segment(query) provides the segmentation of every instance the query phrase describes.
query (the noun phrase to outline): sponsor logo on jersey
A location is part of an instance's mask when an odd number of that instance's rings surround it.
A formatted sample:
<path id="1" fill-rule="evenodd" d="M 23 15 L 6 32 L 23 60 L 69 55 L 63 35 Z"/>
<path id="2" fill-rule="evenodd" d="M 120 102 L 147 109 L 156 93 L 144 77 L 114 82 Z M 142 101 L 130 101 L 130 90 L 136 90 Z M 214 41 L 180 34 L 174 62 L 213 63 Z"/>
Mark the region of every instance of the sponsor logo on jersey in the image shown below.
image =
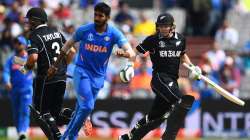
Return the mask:
<path id="1" fill-rule="evenodd" d="M 177 41 L 176 44 L 176 46 L 179 46 L 181 42 L 182 41 Z"/>
<path id="2" fill-rule="evenodd" d="M 87 38 L 88 41 L 93 41 L 94 39 L 94 37 L 92 33 L 90 33 Z"/>
<path id="3" fill-rule="evenodd" d="M 166 45 L 164 41 L 160 41 L 159 43 L 159 47 L 162 48 L 166 47 Z"/>
<path id="4" fill-rule="evenodd" d="M 103 38 L 105 39 L 104 40 L 108 42 L 110 39 L 110 38 L 111 37 L 107 36 Z"/>
<path id="5" fill-rule="evenodd" d="M 159 51 L 160 58 L 161 57 L 171 57 L 169 58 L 174 57 L 180 57 L 181 51 L 177 51 L 167 50 L 169 51 L 163 50 L 165 51 Z"/>
<path id="6" fill-rule="evenodd" d="M 106 53 L 107 51 L 107 47 L 95 45 L 94 44 L 90 44 L 86 43 L 85 45 L 85 49 L 92 52 Z"/>
<path id="7" fill-rule="evenodd" d="M 173 82 L 171 82 L 167 85 L 170 87 L 174 86 L 173 85 Z"/>

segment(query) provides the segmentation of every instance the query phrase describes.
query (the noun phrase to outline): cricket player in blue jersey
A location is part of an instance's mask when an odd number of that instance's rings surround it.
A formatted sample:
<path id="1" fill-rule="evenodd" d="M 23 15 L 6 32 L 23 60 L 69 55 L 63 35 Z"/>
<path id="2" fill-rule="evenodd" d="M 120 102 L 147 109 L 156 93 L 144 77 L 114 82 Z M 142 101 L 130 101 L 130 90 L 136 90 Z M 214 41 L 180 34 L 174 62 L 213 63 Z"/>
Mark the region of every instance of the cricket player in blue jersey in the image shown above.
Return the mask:
<path id="1" fill-rule="evenodd" d="M 16 127 L 17 131 L 19 135 L 19 140 L 23 140 L 26 139 L 27 129 L 28 131 L 30 120 L 30 113 L 29 106 L 32 102 L 32 94 L 33 92 L 32 87 L 32 83 L 33 79 L 32 72 L 30 71 L 25 74 L 24 74 L 18 70 L 23 66 L 19 64 L 14 63 L 14 57 L 17 56 L 24 59 L 24 60 L 27 59 L 27 53 L 25 49 L 28 44 L 26 38 L 22 36 L 18 36 L 18 37 L 14 39 L 14 42 L 15 54 L 8 59 L 5 65 L 3 75 L 3 80 L 5 84 L 6 88 L 9 92 L 11 101 L 14 124 Z"/>
<path id="2" fill-rule="evenodd" d="M 64 46 L 61 50 L 60 54 L 56 62 L 52 65 L 48 71 L 48 77 L 52 77 L 58 69 L 58 65 L 62 62 L 60 62 L 68 51 L 76 42 L 80 42 L 80 46 L 78 54 L 78 58 L 74 74 L 74 85 L 76 90 L 77 96 L 76 94 L 77 101 L 74 114 L 64 134 L 61 138 L 61 140 L 69 139 L 70 140 L 76 140 L 78 136 L 78 133 L 82 125 L 86 119 L 90 114 L 94 108 L 95 101 L 99 90 L 103 87 L 107 67 L 109 58 L 112 52 L 113 46 L 116 44 L 121 48 L 116 51 L 116 56 L 129 58 L 131 63 L 128 63 L 124 70 L 126 75 L 128 75 L 124 78 L 128 81 L 133 77 L 134 71 L 132 62 L 134 61 L 135 57 L 135 53 L 122 33 L 118 29 L 111 25 L 107 23 L 110 17 L 111 8 L 106 4 L 102 2 L 97 4 L 94 9 L 94 23 L 84 25 L 78 28 L 75 32 L 72 38 L 67 41 Z"/>

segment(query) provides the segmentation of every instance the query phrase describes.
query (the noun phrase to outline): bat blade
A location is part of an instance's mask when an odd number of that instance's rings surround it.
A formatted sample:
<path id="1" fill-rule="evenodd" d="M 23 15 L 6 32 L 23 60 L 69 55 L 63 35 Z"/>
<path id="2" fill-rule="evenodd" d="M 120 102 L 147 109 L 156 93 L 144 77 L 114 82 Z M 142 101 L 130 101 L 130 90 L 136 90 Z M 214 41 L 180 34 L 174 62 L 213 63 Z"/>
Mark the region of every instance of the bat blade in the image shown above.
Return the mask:
<path id="1" fill-rule="evenodd" d="M 246 103 L 242 100 L 233 95 L 221 87 L 217 84 L 215 83 L 211 80 L 205 76 L 203 75 L 201 75 L 201 80 L 205 81 L 207 83 L 213 88 L 218 92 L 216 93 L 218 93 L 230 101 L 241 106 L 244 106 L 245 104 Z M 191 71 L 193 71 L 192 67 L 189 65 L 185 63 L 183 63 L 184 67 L 185 67 Z"/>

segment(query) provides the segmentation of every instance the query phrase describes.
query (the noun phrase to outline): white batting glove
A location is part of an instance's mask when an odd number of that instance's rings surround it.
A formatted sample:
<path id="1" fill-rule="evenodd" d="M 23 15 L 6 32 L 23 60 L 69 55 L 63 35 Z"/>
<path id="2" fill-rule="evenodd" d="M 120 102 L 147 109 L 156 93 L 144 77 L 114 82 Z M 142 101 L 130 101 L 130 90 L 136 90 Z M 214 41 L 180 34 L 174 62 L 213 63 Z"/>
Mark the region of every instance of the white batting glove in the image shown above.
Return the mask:
<path id="1" fill-rule="evenodd" d="M 125 66 L 126 67 L 122 69 L 119 74 L 120 76 L 121 81 L 125 83 L 129 82 L 134 76 L 134 67 L 133 69 L 134 63 L 132 62 L 130 62 Z"/>
<path id="2" fill-rule="evenodd" d="M 23 65 L 21 66 L 25 65 L 26 61 L 26 60 L 20 57 L 16 56 L 14 56 L 13 62 L 16 64 Z"/>
<path id="3" fill-rule="evenodd" d="M 189 76 L 189 78 L 196 80 L 200 80 L 201 78 L 202 72 L 199 66 L 192 65 L 192 71 L 190 71 Z"/>

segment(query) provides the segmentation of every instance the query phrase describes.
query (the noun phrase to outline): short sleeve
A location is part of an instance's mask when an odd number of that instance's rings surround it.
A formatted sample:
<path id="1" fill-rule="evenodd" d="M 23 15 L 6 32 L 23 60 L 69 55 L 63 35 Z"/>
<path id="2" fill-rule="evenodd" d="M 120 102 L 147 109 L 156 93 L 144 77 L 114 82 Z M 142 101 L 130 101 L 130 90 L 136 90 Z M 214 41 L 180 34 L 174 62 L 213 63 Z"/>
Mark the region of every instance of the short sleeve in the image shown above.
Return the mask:
<path id="1" fill-rule="evenodd" d="M 42 43 L 40 39 L 37 35 L 32 35 L 29 39 L 29 43 L 27 49 L 27 51 L 29 55 L 35 53 L 39 53 L 42 49 Z"/>
<path id="2" fill-rule="evenodd" d="M 114 44 L 117 44 L 120 49 L 124 44 L 128 43 L 128 41 L 121 31 L 117 29 L 114 29 L 114 37 L 115 41 Z"/>
<path id="3" fill-rule="evenodd" d="M 77 29 L 76 30 L 73 35 L 73 38 L 75 42 L 77 42 L 81 40 L 83 38 L 84 32 L 86 29 L 85 28 L 87 27 L 84 26 L 82 26 Z"/>
<path id="4" fill-rule="evenodd" d="M 182 47 L 182 50 L 181 55 L 184 55 L 186 52 L 186 41 L 185 37 L 182 41 L 182 45 L 181 43 Z"/>
<path id="5" fill-rule="evenodd" d="M 151 38 L 149 37 L 146 38 L 146 39 L 141 42 L 143 43 L 141 43 L 136 47 L 137 51 L 143 54 L 144 54 L 149 51 L 150 51 L 150 48 L 152 48 L 153 43 Z"/>

